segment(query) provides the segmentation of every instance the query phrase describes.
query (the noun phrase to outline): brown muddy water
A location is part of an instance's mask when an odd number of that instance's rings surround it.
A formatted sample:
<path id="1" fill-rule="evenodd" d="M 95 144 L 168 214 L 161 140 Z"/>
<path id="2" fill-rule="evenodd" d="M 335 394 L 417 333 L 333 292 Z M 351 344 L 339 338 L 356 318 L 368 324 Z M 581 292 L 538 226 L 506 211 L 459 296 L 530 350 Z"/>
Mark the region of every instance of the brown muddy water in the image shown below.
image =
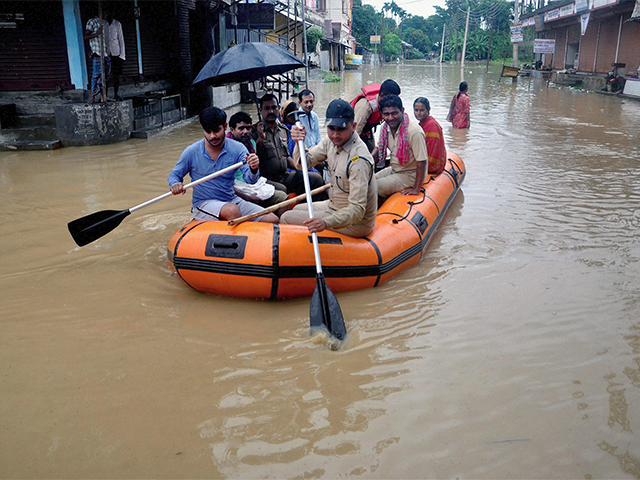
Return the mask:
<path id="1" fill-rule="evenodd" d="M 36 152 L 0 153 L 1 256 L 0 285 L 0 478 L 10 478 L 640 478 L 640 199 L 638 102 L 547 86 L 538 80 L 498 81 L 498 69 L 486 76 L 484 66 L 466 67 L 464 77 L 470 84 L 472 123 L 470 131 L 453 131 L 444 119 L 462 74 L 458 67 L 414 63 L 345 73 L 339 84 L 312 83 L 322 120 L 327 103 L 339 94 L 350 100 L 363 84 L 396 77 L 409 112 L 415 96 L 427 96 L 444 130 L 448 148 L 463 157 L 469 171 L 461 194 L 456 198 L 421 263 L 378 288 L 338 295 L 350 336 L 337 353 L 308 335 L 308 299 L 274 302 L 221 298 L 195 292 L 171 273 L 165 247 L 172 233 L 189 220 L 189 196 L 168 199 L 130 215 L 116 230 L 87 247 L 77 248 L 67 230 L 67 222 L 97 210 L 129 208 L 167 191 L 166 176 L 185 147 L 202 136 L 197 121 L 150 140 L 131 140 L 115 145 Z"/>

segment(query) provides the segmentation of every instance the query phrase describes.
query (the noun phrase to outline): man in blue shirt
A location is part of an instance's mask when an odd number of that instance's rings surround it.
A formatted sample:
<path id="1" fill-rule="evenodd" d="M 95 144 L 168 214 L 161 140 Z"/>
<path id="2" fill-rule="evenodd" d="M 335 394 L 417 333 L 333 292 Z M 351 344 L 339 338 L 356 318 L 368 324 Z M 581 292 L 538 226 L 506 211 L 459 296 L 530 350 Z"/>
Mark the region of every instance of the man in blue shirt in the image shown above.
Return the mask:
<path id="1" fill-rule="evenodd" d="M 230 166 L 246 159 L 248 164 L 240 166 L 244 180 L 248 183 L 255 183 L 259 177 L 259 159 L 255 153 L 249 154 L 244 144 L 225 137 L 227 125 L 225 112 L 217 107 L 208 107 L 200 114 L 200 122 L 204 131 L 204 139 L 196 142 L 185 149 L 168 177 L 171 192 L 175 195 L 185 193 L 182 182 L 185 175 L 189 174 L 193 181 Z M 236 172 L 233 170 L 193 187 L 192 214 L 196 220 L 231 220 L 262 210 L 260 206 L 246 201 L 237 196 L 233 188 Z M 271 213 L 253 220 L 278 224 L 278 217 Z"/>
<path id="2" fill-rule="evenodd" d="M 319 124 L 319 117 L 313 110 L 315 102 L 315 96 L 313 92 L 307 89 L 303 89 L 298 95 L 300 107 L 305 111 L 306 115 L 304 116 L 300 116 L 300 122 L 306 128 L 305 145 L 306 148 L 310 148 L 320 143 L 321 139 L 321 136 Z"/>

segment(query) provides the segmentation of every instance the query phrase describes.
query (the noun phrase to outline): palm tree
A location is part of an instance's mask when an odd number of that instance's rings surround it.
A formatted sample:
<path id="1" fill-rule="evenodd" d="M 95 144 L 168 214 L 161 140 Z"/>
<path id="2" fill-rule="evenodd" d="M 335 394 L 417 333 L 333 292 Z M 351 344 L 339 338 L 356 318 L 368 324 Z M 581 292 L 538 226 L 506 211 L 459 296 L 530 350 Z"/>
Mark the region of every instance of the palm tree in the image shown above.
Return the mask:
<path id="1" fill-rule="evenodd" d="M 468 58 L 472 60 L 476 60 L 480 59 L 485 58 L 488 50 L 488 35 L 485 30 L 475 29 L 469 35 L 466 53 Z"/>

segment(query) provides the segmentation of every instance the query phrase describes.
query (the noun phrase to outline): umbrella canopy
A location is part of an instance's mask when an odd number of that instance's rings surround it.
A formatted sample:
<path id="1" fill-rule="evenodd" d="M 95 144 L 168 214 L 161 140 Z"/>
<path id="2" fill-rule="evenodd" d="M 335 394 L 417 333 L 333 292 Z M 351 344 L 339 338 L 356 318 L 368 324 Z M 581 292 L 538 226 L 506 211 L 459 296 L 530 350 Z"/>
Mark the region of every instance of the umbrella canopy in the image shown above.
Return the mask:
<path id="1" fill-rule="evenodd" d="M 293 69 L 304 67 L 304 63 L 285 49 L 276 44 L 261 42 L 249 42 L 234 46 L 215 55 L 208 61 L 199 73 L 193 83 L 204 83 L 214 86 L 220 86 L 235 83 L 254 81 L 266 76 L 280 74 Z"/>

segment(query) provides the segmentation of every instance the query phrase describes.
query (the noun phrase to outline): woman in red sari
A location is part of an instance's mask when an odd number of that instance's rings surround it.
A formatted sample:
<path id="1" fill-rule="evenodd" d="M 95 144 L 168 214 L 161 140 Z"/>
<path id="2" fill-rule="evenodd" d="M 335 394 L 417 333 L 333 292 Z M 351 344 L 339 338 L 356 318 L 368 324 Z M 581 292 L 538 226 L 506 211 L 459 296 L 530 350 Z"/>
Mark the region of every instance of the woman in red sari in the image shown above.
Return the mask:
<path id="1" fill-rule="evenodd" d="M 442 129 L 438 122 L 430 114 L 430 104 L 427 98 L 423 97 L 419 97 L 413 102 L 414 114 L 425 134 L 425 138 L 428 156 L 428 174 L 438 174 L 444 169 L 446 161 L 446 151 Z"/>
<path id="2" fill-rule="evenodd" d="M 447 120 L 452 122 L 453 128 L 458 128 L 460 129 L 469 128 L 470 124 L 470 100 L 467 94 L 468 86 L 467 82 L 462 81 L 459 86 L 459 91 L 452 99 Z"/>

